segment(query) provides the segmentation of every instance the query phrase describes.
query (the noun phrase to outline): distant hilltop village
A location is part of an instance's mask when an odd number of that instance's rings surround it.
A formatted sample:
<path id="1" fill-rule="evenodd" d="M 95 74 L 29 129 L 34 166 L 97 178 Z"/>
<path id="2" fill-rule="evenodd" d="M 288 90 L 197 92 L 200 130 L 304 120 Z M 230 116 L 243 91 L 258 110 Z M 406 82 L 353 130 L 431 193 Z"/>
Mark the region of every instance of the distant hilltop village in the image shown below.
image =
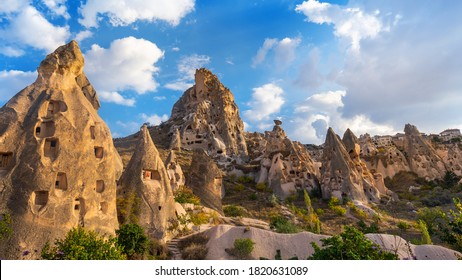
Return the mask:
<path id="1" fill-rule="evenodd" d="M 370 226 L 383 220 L 388 233 L 398 233 L 398 222 L 379 207 L 398 205 L 402 209 L 400 190 L 391 180 L 398 174 L 409 174 L 426 182 L 437 182 L 449 174 L 453 187 L 462 176 L 462 148 L 459 129 L 448 129 L 437 135 L 424 135 L 413 125 L 405 124 L 404 134 L 371 137 L 367 134 L 358 137 L 348 128 L 341 137 L 330 127 L 323 146 L 306 145 L 289 139 L 280 120 L 275 120 L 273 130 L 262 132 L 246 132 L 232 93 L 212 72 L 204 68 L 195 70 L 195 85 L 188 89 L 174 105 L 169 119 L 158 126 L 142 126 L 138 133 L 114 140 L 108 127 L 98 114 L 100 106 L 97 94 L 84 73 L 84 58 L 77 43 L 72 41 L 48 55 L 40 64 L 36 81 L 19 92 L 0 109 L 0 222 L 6 223 L 6 217 L 11 217 L 10 236 L 0 236 L 0 259 L 37 259 L 46 242 L 62 238 L 72 229 L 78 227 L 113 236 L 119 227 L 137 223 L 154 244 L 166 244 L 173 259 L 182 259 L 189 250 L 182 247 L 185 236 L 200 234 L 201 244 L 192 244 L 202 250 L 200 256 L 207 259 L 236 259 L 231 249 L 236 239 L 254 238 L 255 251 L 248 258 L 274 258 L 275 253 L 286 259 L 296 256 L 305 259 L 315 252 L 311 242 L 321 245 L 321 239 L 341 231 L 343 227 L 365 220 Z M 402 240 L 398 258 L 406 259 L 456 259 L 458 252 L 435 245 L 417 246 Z M 388 250 L 395 251 L 396 240 L 376 232 L 366 237 Z M 401 217 L 416 219 L 416 206 L 410 202 Z M 314 211 L 309 196 L 318 209 Z"/>

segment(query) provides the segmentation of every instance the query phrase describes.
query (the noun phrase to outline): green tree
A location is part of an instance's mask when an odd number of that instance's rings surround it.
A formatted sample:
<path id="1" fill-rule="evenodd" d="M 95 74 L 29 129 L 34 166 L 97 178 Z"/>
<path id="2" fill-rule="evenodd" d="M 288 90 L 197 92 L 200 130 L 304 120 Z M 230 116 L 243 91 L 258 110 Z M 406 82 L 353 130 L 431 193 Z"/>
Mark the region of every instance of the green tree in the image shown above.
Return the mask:
<path id="1" fill-rule="evenodd" d="M 57 239 L 52 246 L 47 242 L 41 252 L 41 258 L 49 260 L 122 260 L 126 258 L 122 251 L 122 249 L 118 246 L 116 238 L 106 238 L 93 231 L 87 231 L 81 227 L 70 229 L 64 239 Z"/>
<path id="2" fill-rule="evenodd" d="M 419 219 L 418 224 L 419 228 L 421 232 L 421 244 L 432 244 L 432 243 L 429 232 L 428 231 L 427 226 L 424 221 L 420 220 Z"/>
<path id="3" fill-rule="evenodd" d="M 120 227 L 116 232 L 117 239 L 117 243 L 121 248 L 123 253 L 126 254 L 128 259 L 136 259 L 142 258 L 146 251 L 148 247 L 149 242 L 148 238 L 145 234 L 143 229 L 140 225 L 136 224 L 125 224 Z"/>
<path id="4" fill-rule="evenodd" d="M 248 259 L 254 248 L 254 244 L 255 244 L 251 239 L 247 238 L 243 238 L 241 239 L 239 238 L 234 240 L 234 248 L 232 249 L 233 255 L 240 259 Z"/>
<path id="5" fill-rule="evenodd" d="M 313 242 L 311 244 L 315 251 L 309 259 L 316 260 L 393 260 L 398 259 L 397 255 L 393 253 L 384 251 L 379 246 L 368 239 L 358 230 L 352 227 L 346 226 L 344 231 L 340 234 L 326 239 L 321 239 L 322 245 L 323 247 L 321 248 Z"/>

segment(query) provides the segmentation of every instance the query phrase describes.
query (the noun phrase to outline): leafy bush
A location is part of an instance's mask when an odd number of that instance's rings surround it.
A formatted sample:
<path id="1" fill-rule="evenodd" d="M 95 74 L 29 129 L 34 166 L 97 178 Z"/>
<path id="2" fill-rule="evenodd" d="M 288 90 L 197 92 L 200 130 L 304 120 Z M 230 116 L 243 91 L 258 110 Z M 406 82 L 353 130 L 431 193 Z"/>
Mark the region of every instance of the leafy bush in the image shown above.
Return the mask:
<path id="1" fill-rule="evenodd" d="M 254 244 L 255 244 L 251 239 L 247 238 L 243 238 L 241 239 L 236 239 L 234 242 L 234 246 L 232 250 L 231 249 L 231 254 L 238 258 L 239 259 L 248 259 L 254 248 Z"/>
<path id="2" fill-rule="evenodd" d="M 410 227 L 411 226 L 407 223 L 403 221 L 399 221 L 397 225 L 397 226 L 400 230 L 404 232 L 405 231 L 409 229 Z"/>
<path id="3" fill-rule="evenodd" d="M 263 192 L 264 192 L 268 190 L 268 187 L 266 183 L 258 183 L 258 185 L 257 183 L 255 187 L 258 191 Z"/>
<path id="4" fill-rule="evenodd" d="M 346 214 L 346 209 L 339 205 L 335 206 L 334 206 L 330 209 L 333 210 L 337 215 L 341 216 L 345 216 Z"/>
<path id="5" fill-rule="evenodd" d="M 243 191 L 245 188 L 246 187 L 242 184 L 238 184 L 234 186 L 234 190 L 237 191 Z"/>
<path id="6" fill-rule="evenodd" d="M 193 224 L 197 226 L 197 225 L 206 224 L 209 222 L 209 217 L 206 213 L 202 212 L 198 212 L 196 213 L 190 213 L 190 220 Z"/>
<path id="7" fill-rule="evenodd" d="M 240 176 L 237 180 L 237 182 L 244 184 L 247 183 L 247 184 L 249 183 L 253 183 L 254 181 L 252 177 L 248 176 Z"/>
<path id="8" fill-rule="evenodd" d="M 344 231 L 340 234 L 326 239 L 321 239 L 322 245 L 323 247 L 321 248 L 313 242 L 311 244 L 315 251 L 308 259 L 315 260 L 395 260 L 399 257 L 395 254 L 381 250 L 380 246 L 374 243 L 365 237 L 364 234 L 355 228 L 346 226 Z"/>
<path id="9" fill-rule="evenodd" d="M 6 213 L 7 214 L 0 214 L 0 240 L 5 239 L 3 238 L 8 238 L 11 236 L 12 232 L 11 226 L 12 222 L 10 214 Z"/>
<path id="10" fill-rule="evenodd" d="M 188 188 L 183 186 L 176 191 L 174 195 L 175 199 L 175 201 L 182 204 L 185 203 L 191 203 L 195 205 L 200 205 L 200 198 L 195 195 L 194 195 L 192 190 Z"/>
<path id="11" fill-rule="evenodd" d="M 116 232 L 117 239 L 117 243 L 121 248 L 123 253 L 126 254 L 128 259 L 138 259 L 142 258 L 146 251 L 149 242 L 148 238 L 145 234 L 143 229 L 140 225 L 136 224 L 125 224 L 120 227 Z"/>
<path id="12" fill-rule="evenodd" d="M 439 231 L 444 224 L 446 224 L 446 215 L 442 210 L 442 209 L 438 207 L 432 208 L 425 208 L 427 207 L 418 210 L 418 219 L 424 222 L 430 235 L 432 235 Z"/>
<path id="13" fill-rule="evenodd" d="M 246 212 L 245 208 L 244 208 L 240 206 L 232 205 L 228 205 L 223 207 L 223 211 L 225 215 L 225 216 L 232 217 L 240 217 L 245 216 Z"/>
<path id="14" fill-rule="evenodd" d="M 369 226 L 362 220 L 361 220 L 356 224 L 358 225 L 358 229 L 365 234 L 370 233 L 378 233 L 379 231 L 379 227 L 378 222 L 372 222 Z"/>
<path id="15" fill-rule="evenodd" d="M 127 257 L 123 254 L 123 250 L 117 243 L 117 238 L 111 238 L 105 239 L 104 236 L 99 236 L 95 231 L 87 231 L 83 228 L 79 227 L 78 228 L 74 228 L 69 231 L 64 239 L 57 239 L 52 247 L 48 242 L 43 248 L 41 252 L 41 258 L 49 260 L 121 260 Z"/>
<path id="16" fill-rule="evenodd" d="M 116 202 L 117 206 L 118 220 L 120 224 L 133 223 L 139 223 L 138 218 L 140 214 L 140 206 L 141 200 L 134 192 L 130 192 L 123 197 L 117 198 Z"/>
<path id="17" fill-rule="evenodd" d="M 258 198 L 256 193 L 253 193 L 249 195 L 249 199 L 253 201 L 257 200 Z"/>
<path id="18" fill-rule="evenodd" d="M 338 198 L 333 196 L 333 198 L 332 196 L 328 203 L 328 207 L 331 209 L 335 206 L 341 205 L 340 204 L 340 202 Z"/>
<path id="19" fill-rule="evenodd" d="M 270 228 L 274 229 L 276 232 L 281 233 L 296 233 L 300 231 L 300 229 L 290 221 L 286 218 L 282 216 L 272 216 L 270 222 Z"/>

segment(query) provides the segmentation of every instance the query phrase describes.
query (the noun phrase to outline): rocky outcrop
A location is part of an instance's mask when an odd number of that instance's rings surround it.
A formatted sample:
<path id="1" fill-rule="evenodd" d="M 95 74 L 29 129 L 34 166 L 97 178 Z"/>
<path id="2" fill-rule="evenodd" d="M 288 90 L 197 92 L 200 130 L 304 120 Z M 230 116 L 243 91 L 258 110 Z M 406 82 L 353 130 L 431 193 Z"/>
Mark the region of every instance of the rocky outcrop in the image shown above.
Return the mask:
<path id="1" fill-rule="evenodd" d="M 145 125 L 142 125 L 140 132 L 139 141 L 134 153 L 120 179 L 117 194 L 117 206 L 119 221 L 121 223 L 139 223 L 145 230 L 148 235 L 154 238 L 161 239 L 169 239 L 168 227 L 176 220 L 175 209 L 175 204 L 169 178 L 165 167 Z"/>
<path id="2" fill-rule="evenodd" d="M 319 187 L 318 178 L 319 173 L 306 148 L 301 143 L 289 140 L 281 126 L 282 122 L 279 120 L 274 120 L 275 124 L 272 131 L 266 131 L 264 135 L 256 133 L 248 134 L 248 145 L 252 151 L 251 156 L 254 160 L 260 162 L 260 170 L 256 179 L 257 183 L 266 183 L 278 197 L 284 198 L 295 193 L 299 190 L 306 189 L 310 191 Z"/>
<path id="3" fill-rule="evenodd" d="M 73 41 L 60 47 L 42 61 L 38 69 L 38 77 L 35 82 L 18 93 L 0 110 L 0 172 L 1 212 L 8 212 L 12 215 L 13 225 L 13 234 L 10 239 L 2 242 L 0 250 L 0 258 L 17 259 L 24 251 L 27 258 L 38 258 L 45 241 L 64 237 L 68 230 L 79 225 L 91 230 L 113 235 L 118 226 L 116 215 L 116 181 L 122 172 L 122 163 L 118 154 L 113 145 L 111 134 L 105 123 L 98 115 L 99 102 L 96 93 L 83 72 L 84 59 L 77 43 Z"/>
<path id="4" fill-rule="evenodd" d="M 165 124 L 170 127 L 172 135 L 178 128 L 180 132 L 181 147 L 187 149 L 202 149 L 208 152 L 212 156 L 247 156 L 247 148 L 243 133 L 244 131 L 244 126 L 239 114 L 238 108 L 234 101 L 234 96 L 228 88 L 224 87 L 217 77 L 204 67 L 195 71 L 195 85 L 186 91 L 173 107 L 170 119 Z"/>
<path id="5" fill-rule="evenodd" d="M 180 132 L 178 128 L 176 128 L 173 134 L 170 144 L 169 148 L 172 150 L 180 150 L 181 148 L 181 136 Z"/>
<path id="6" fill-rule="evenodd" d="M 430 142 L 424 138 L 415 126 L 406 123 L 404 131 L 405 133 L 404 146 L 404 150 L 406 154 L 411 171 L 415 172 L 420 177 L 425 178 L 430 180 L 444 177 L 447 169 L 442 158 L 437 153 Z"/>
<path id="7" fill-rule="evenodd" d="M 181 167 L 177 160 L 174 150 L 171 150 L 169 154 L 165 163 L 165 168 L 166 166 L 168 176 L 170 181 L 170 185 L 174 193 L 180 187 L 185 185 L 185 178 Z"/>
<path id="8" fill-rule="evenodd" d="M 222 214 L 223 213 L 221 200 L 224 194 L 222 178 L 223 176 L 222 172 L 211 158 L 202 150 L 194 150 L 193 159 L 187 180 L 186 185 L 192 189 L 194 194 L 200 198 L 202 204 L 207 207 L 215 210 Z"/>
<path id="9" fill-rule="evenodd" d="M 387 194 L 387 190 L 383 182 L 383 178 L 379 176 L 375 178 L 370 172 L 365 164 L 360 158 L 360 148 L 358 140 L 354 134 L 349 130 L 346 131 L 342 140 L 334 132 L 330 127 L 327 133 L 323 155 L 321 173 L 321 188 L 323 197 L 328 198 L 334 196 L 341 200 L 345 197 L 353 200 L 357 200 L 363 202 L 379 202 L 382 195 Z"/>

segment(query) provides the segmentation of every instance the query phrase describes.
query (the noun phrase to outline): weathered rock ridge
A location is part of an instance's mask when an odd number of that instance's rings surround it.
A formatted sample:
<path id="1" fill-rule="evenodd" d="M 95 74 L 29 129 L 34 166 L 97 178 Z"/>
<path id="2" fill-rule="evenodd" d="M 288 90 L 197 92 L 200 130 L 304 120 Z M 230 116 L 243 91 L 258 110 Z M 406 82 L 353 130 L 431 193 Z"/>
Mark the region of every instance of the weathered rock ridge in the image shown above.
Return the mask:
<path id="1" fill-rule="evenodd" d="M 41 62 L 36 81 L 18 93 L 0 109 L 0 154 L 2 161 L 0 172 L 1 212 L 8 212 L 12 215 L 14 235 L 8 240 L 1 243 L 0 258 L 18 259 L 24 251 L 30 252 L 26 258 L 36 258 L 45 242 L 63 236 L 71 228 L 79 225 L 89 229 L 113 235 L 118 226 L 116 215 L 116 181 L 122 172 L 122 163 L 118 154 L 114 147 L 109 129 L 98 115 L 99 102 L 96 93 L 83 72 L 84 59 L 76 41 L 60 47 Z"/>

